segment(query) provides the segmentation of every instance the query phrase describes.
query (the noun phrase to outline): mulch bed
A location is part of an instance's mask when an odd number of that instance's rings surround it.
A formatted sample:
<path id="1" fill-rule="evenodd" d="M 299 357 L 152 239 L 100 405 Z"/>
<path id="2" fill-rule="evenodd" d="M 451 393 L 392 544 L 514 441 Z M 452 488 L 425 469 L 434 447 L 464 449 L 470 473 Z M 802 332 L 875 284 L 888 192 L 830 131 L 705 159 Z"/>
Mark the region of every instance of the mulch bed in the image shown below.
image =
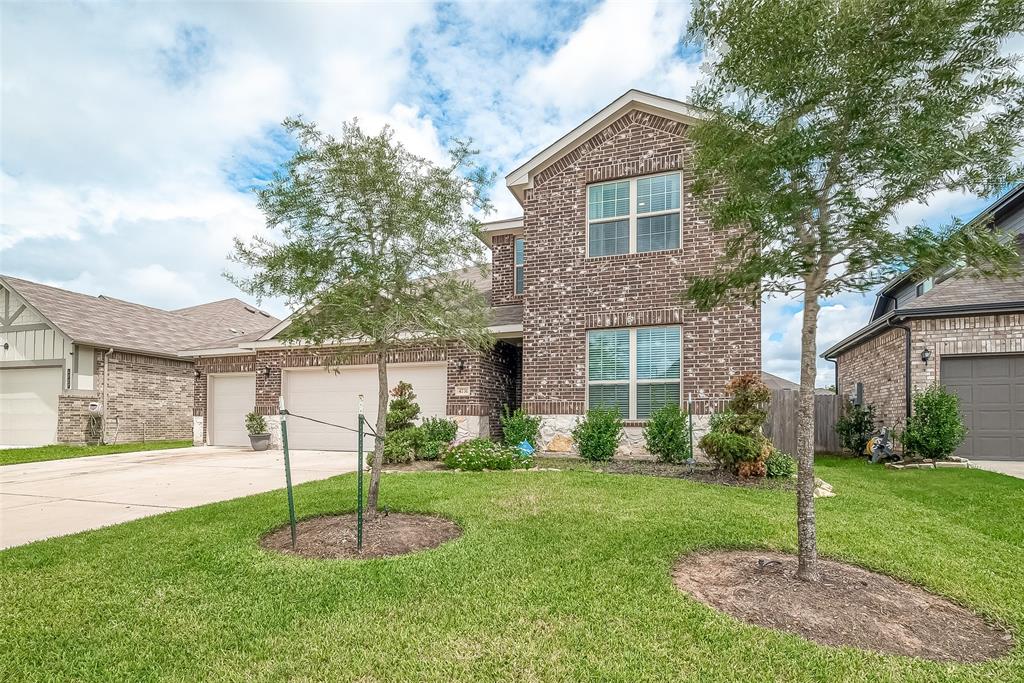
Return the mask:
<path id="1" fill-rule="evenodd" d="M 798 561 L 794 556 L 775 552 L 726 550 L 686 555 L 679 560 L 672 573 L 675 585 L 698 600 L 750 624 L 792 632 L 818 643 L 835 646 L 850 646 L 886 654 L 898 654 L 939 661 L 980 662 L 1004 656 L 1014 647 L 1010 632 L 987 622 L 973 612 L 915 586 L 881 574 L 834 561 L 821 560 L 822 582 L 813 585 L 794 578 Z M 758 564 L 759 559 L 779 562 L 761 569 Z"/>
<path id="2" fill-rule="evenodd" d="M 286 525 L 263 536 L 259 544 L 265 549 L 288 554 L 321 559 L 360 559 L 390 557 L 406 554 L 437 547 L 462 535 L 461 527 L 449 519 L 434 516 L 391 512 L 385 516 L 379 515 L 372 521 L 364 521 L 362 553 L 357 552 L 356 514 L 317 517 L 300 521 L 297 525 L 297 540 L 295 550 L 291 546 L 290 526 Z"/>
<path id="3" fill-rule="evenodd" d="M 641 475 L 661 477 L 678 478 L 707 483 L 744 487 L 795 490 L 795 479 L 758 477 L 741 478 L 725 470 L 696 467 L 691 471 L 689 466 L 645 460 L 613 460 L 595 466 L 594 471 L 616 474 Z"/>

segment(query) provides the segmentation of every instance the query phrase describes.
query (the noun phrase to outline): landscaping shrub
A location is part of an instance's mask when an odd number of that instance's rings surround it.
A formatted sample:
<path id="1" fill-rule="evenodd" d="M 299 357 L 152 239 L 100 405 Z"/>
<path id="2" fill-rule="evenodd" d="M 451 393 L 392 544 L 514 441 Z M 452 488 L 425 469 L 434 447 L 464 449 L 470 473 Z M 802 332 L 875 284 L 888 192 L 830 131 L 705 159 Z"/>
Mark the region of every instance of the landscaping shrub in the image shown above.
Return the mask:
<path id="1" fill-rule="evenodd" d="M 655 456 L 659 461 L 680 464 L 688 461 L 692 458 L 691 437 L 688 413 L 676 405 L 666 405 L 652 415 L 643 432 L 648 451 Z"/>
<path id="2" fill-rule="evenodd" d="M 836 423 L 835 430 L 843 447 L 849 450 L 855 455 L 864 455 L 866 447 L 876 427 L 875 409 L 873 405 L 867 404 L 859 406 L 850 404 L 842 416 Z"/>
<path id="3" fill-rule="evenodd" d="M 245 426 L 248 434 L 253 435 L 264 434 L 268 434 L 268 427 L 265 418 L 261 415 L 254 412 L 251 412 L 245 416 Z"/>
<path id="4" fill-rule="evenodd" d="M 577 424 L 572 433 L 577 449 L 581 457 L 593 461 L 608 461 L 613 457 L 618 445 L 623 430 L 622 423 L 618 410 L 611 408 L 593 408 L 588 410 L 583 420 Z"/>
<path id="5" fill-rule="evenodd" d="M 796 474 L 797 464 L 794 458 L 789 454 L 774 448 L 771 453 L 765 460 L 766 473 L 768 477 L 791 477 Z"/>
<path id="6" fill-rule="evenodd" d="M 753 373 L 743 373 L 733 378 L 726 387 L 726 392 L 732 397 L 725 412 L 711 416 L 710 431 L 700 439 L 699 445 L 707 455 L 721 466 L 742 477 L 753 476 L 764 476 L 767 470 L 765 460 L 774 450 L 769 440 L 763 435 L 762 426 L 767 415 L 767 408 L 770 397 L 770 389 Z"/>
<path id="7" fill-rule="evenodd" d="M 414 420 L 419 416 L 420 407 L 415 401 L 416 396 L 411 385 L 405 382 L 399 382 L 390 392 L 391 397 L 386 417 L 386 432 L 390 433 L 414 427 Z"/>
<path id="8" fill-rule="evenodd" d="M 458 444 L 448 449 L 443 460 L 446 467 L 467 471 L 527 469 L 533 466 L 533 456 L 526 456 L 517 450 L 484 438 L 475 438 Z"/>
<path id="9" fill-rule="evenodd" d="M 913 415 L 908 419 L 902 438 L 905 449 L 908 454 L 926 458 L 941 459 L 949 458 L 963 442 L 967 433 L 960 414 L 958 397 L 938 385 L 934 385 L 923 391 L 915 394 Z"/>
<path id="10" fill-rule="evenodd" d="M 387 433 L 384 440 L 383 459 L 383 464 L 398 464 L 412 462 L 421 446 L 421 434 L 419 428 L 411 427 Z"/>
<path id="11" fill-rule="evenodd" d="M 520 407 L 511 412 L 508 405 L 506 405 L 500 418 L 503 432 L 504 443 L 511 447 L 518 447 L 523 441 L 527 442 L 536 449 L 541 419 L 539 416 L 531 416 Z"/>
<path id="12" fill-rule="evenodd" d="M 458 430 L 456 421 L 442 418 L 426 418 L 418 428 L 419 433 L 418 446 L 415 458 L 423 460 L 437 460 L 454 440 Z"/>

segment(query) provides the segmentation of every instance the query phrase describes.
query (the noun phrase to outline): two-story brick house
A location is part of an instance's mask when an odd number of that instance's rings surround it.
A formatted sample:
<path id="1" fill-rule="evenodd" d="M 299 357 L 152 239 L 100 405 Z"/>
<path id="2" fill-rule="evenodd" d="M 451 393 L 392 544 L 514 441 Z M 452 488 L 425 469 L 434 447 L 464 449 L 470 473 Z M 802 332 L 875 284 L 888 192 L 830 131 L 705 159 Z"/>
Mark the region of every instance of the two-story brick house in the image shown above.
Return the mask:
<path id="1" fill-rule="evenodd" d="M 633 90 L 622 96 L 507 175 L 507 185 L 523 208 L 522 217 L 487 223 L 482 234 L 493 252 L 490 277 L 475 277 L 476 284 L 490 297 L 497 345 L 488 353 L 469 352 L 452 343 L 405 349 L 394 357 L 389 382 L 411 381 L 426 415 L 446 415 L 458 419 L 464 434 L 496 434 L 502 405 L 519 405 L 542 418 L 542 448 L 569 451 L 571 429 L 589 406 L 610 405 L 619 409 L 628 426 L 622 452 L 641 453 L 643 421 L 662 404 L 721 396 L 725 383 L 739 371 L 760 371 L 760 307 L 741 302 L 702 313 L 679 297 L 689 276 L 711 272 L 726 237 L 713 230 L 692 195 L 690 128 L 700 122 L 694 110 L 685 103 Z M 226 428 L 253 407 L 268 415 L 276 414 L 279 397 L 284 396 L 290 411 L 330 421 L 355 422 L 356 396 L 376 397 L 376 380 L 370 357 L 349 356 L 344 367 L 329 373 L 322 370 L 331 350 L 284 343 L 274 338 L 289 324 L 287 320 L 258 339 L 219 348 L 193 349 L 197 369 L 195 439 L 215 444 L 241 440 L 241 431 Z M 352 436 L 297 419 L 289 432 L 295 447 L 351 449 Z M 365 402 L 371 419 L 375 401 Z"/>

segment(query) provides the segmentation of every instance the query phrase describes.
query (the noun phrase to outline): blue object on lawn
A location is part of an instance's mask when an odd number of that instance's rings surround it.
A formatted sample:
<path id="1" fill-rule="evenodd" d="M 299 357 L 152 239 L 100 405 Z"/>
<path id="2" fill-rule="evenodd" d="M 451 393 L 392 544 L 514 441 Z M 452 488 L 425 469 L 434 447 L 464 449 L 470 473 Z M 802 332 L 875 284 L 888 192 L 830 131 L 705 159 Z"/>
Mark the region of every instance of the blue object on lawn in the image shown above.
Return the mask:
<path id="1" fill-rule="evenodd" d="M 517 446 L 523 455 L 528 456 L 534 454 L 535 449 L 528 441 L 524 440 Z"/>

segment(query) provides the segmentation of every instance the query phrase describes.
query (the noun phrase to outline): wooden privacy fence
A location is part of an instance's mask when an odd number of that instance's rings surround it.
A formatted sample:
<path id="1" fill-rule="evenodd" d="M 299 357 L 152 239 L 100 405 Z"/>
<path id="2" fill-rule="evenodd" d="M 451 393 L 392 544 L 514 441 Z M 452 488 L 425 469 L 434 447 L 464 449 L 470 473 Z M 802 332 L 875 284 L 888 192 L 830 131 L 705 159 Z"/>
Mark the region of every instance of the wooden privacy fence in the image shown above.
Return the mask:
<path id="1" fill-rule="evenodd" d="M 776 448 L 791 454 L 796 452 L 799 391 L 795 390 L 773 390 L 768 416 L 764 426 L 764 432 L 772 441 Z M 843 413 L 844 407 L 844 397 L 834 394 L 815 394 L 814 448 L 816 452 L 837 452 L 842 449 L 835 428 L 836 423 Z"/>

